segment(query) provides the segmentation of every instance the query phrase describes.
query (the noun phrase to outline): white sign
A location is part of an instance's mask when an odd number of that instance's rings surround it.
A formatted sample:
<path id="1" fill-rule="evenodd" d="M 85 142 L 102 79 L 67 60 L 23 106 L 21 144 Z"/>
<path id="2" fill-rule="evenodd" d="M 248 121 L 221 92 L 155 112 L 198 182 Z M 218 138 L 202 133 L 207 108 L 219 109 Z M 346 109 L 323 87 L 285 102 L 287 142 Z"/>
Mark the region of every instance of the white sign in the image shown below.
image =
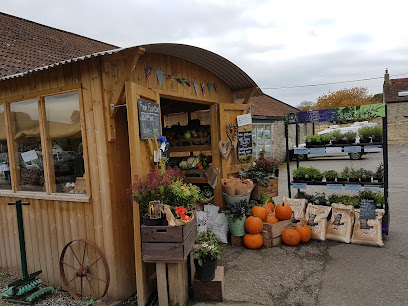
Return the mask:
<path id="1" fill-rule="evenodd" d="M 252 124 L 252 118 L 251 114 L 246 114 L 242 115 L 238 115 L 237 118 L 237 123 L 238 127 L 246 125 L 248 125 Z"/>
<path id="2" fill-rule="evenodd" d="M 326 147 L 326 154 L 331 153 L 329 154 L 338 153 L 342 153 L 342 147 Z"/>
<path id="3" fill-rule="evenodd" d="M 30 161 L 38 159 L 38 158 L 37 154 L 35 150 L 31 150 L 26 152 L 21 153 L 21 157 L 23 158 L 24 162 L 30 162 Z"/>
<path id="4" fill-rule="evenodd" d="M 365 146 L 364 148 L 364 152 L 381 152 L 381 147 L 375 146 Z"/>

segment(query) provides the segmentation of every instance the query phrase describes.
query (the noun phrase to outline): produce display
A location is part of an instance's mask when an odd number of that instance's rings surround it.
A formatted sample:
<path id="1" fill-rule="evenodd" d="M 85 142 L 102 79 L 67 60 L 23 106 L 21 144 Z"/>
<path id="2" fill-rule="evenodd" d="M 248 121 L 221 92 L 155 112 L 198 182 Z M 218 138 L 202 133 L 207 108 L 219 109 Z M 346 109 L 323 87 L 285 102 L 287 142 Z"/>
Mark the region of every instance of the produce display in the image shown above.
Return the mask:
<path id="1" fill-rule="evenodd" d="M 188 125 L 182 126 L 179 124 L 171 126 L 171 128 L 164 128 L 163 133 L 169 141 L 178 140 L 194 140 L 194 138 L 205 138 L 210 137 L 210 125 L 200 125 L 200 120 L 195 119 L 190 121 Z M 200 140 L 192 144 L 197 145 L 209 144 L 208 140 Z M 189 142 L 177 142 L 176 146 L 181 146 L 192 145 Z"/>

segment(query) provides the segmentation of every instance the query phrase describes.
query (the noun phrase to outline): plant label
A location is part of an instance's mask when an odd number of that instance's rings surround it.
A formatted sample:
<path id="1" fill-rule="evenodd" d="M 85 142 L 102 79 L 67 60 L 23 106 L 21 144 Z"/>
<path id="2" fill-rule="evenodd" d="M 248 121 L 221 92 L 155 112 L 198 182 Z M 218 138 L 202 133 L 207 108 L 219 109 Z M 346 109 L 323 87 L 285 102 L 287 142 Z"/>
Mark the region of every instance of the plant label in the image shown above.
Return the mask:
<path id="1" fill-rule="evenodd" d="M 308 154 L 308 149 L 306 148 L 295 148 L 294 150 L 294 154 Z"/>
<path id="2" fill-rule="evenodd" d="M 327 190 L 341 190 L 343 189 L 343 185 L 341 184 L 328 184 L 327 186 Z"/>
<path id="3" fill-rule="evenodd" d="M 307 188 L 307 184 L 303 183 L 293 183 L 293 188 L 298 189 L 305 189 Z"/>
<path id="4" fill-rule="evenodd" d="M 349 147 L 344 147 L 344 152 L 352 153 L 357 152 L 361 152 L 361 146 L 351 146 Z"/>
<path id="5" fill-rule="evenodd" d="M 368 152 L 372 153 L 377 152 L 381 152 L 381 147 L 377 146 L 365 146 L 364 148 L 364 152 Z"/>
<path id="6" fill-rule="evenodd" d="M 326 154 L 341 153 L 342 153 L 342 147 L 327 147 L 325 148 Z"/>
<path id="7" fill-rule="evenodd" d="M 345 190 L 354 191 L 360 191 L 362 189 L 361 185 L 350 184 L 346 184 L 345 186 Z"/>
<path id="8" fill-rule="evenodd" d="M 310 148 L 310 154 L 324 154 L 325 152 L 325 148 Z"/>

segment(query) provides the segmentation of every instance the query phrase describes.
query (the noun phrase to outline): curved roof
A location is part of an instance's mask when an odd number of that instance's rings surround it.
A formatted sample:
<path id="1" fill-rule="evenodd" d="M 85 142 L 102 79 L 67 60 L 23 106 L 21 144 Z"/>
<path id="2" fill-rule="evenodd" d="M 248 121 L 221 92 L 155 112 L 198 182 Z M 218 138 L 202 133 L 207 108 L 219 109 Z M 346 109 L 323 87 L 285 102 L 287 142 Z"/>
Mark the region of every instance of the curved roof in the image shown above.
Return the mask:
<path id="1" fill-rule="evenodd" d="M 156 44 L 140 45 L 147 51 L 145 52 L 158 53 L 181 58 L 196 64 L 208 70 L 223 80 L 233 91 L 258 87 L 256 83 L 240 68 L 228 60 L 215 53 L 201 48 L 183 44 L 163 43 Z"/>
<path id="2" fill-rule="evenodd" d="M 72 62 L 80 61 L 88 59 L 92 57 L 97 57 L 121 52 L 125 50 L 141 47 L 145 49 L 147 52 L 163 54 L 184 59 L 196 64 L 211 72 L 225 82 L 233 91 L 249 89 L 258 87 L 256 83 L 240 68 L 228 60 L 214 53 L 204 49 L 188 45 L 167 43 L 161 43 L 157 44 L 150 44 L 127 48 L 122 48 L 90 54 L 62 61 L 49 65 L 36 68 L 23 72 L 11 75 L 8 75 L 0 78 L 2 80 L 20 77 L 33 72 L 41 70 L 45 70 L 56 66 L 68 64 Z M 259 89 L 254 92 L 254 96 L 262 95 L 262 93 Z"/>

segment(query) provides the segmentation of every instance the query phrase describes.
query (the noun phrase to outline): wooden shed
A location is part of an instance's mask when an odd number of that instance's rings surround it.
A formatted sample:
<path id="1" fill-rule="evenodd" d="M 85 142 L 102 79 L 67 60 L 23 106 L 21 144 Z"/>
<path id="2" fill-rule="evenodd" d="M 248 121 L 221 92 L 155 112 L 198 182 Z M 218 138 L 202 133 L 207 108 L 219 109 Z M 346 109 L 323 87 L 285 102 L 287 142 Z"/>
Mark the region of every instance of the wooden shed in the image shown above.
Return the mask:
<path id="1" fill-rule="evenodd" d="M 218 183 L 215 189 L 215 204 L 222 205 L 221 179 L 239 171 L 239 162 L 230 156 L 226 159 L 221 157 L 218 145 L 220 140 L 227 140 L 226 127 L 228 123 L 236 123 L 236 116 L 248 113 L 248 101 L 252 94 L 260 93 L 254 81 L 235 65 L 218 55 L 196 47 L 174 44 L 154 44 L 92 54 L 9 76 L 0 79 L 0 159 L 1 164 L 0 193 L 0 269 L 16 274 L 21 274 L 16 213 L 7 203 L 20 199 L 31 204 L 23 208 L 28 267 L 29 273 L 42 269 L 41 279 L 49 285 L 60 287 L 59 257 L 65 245 L 74 240 L 83 239 L 94 242 L 106 257 L 110 272 L 109 297 L 123 299 L 137 292 L 139 304 L 145 304 L 150 294 L 155 288 L 155 268 L 144 264 L 141 257 L 139 204 L 130 202 L 127 191 L 135 174 L 145 178 L 151 166 L 151 153 L 146 140 L 140 138 L 138 100 L 142 98 L 160 105 L 162 122 L 165 126 L 165 118 L 176 113 L 187 113 L 189 121 L 200 112 L 210 129 L 209 139 L 203 144 L 174 147 L 176 153 L 204 151 L 212 156 L 212 164 L 219 170 Z M 83 293 L 92 295 L 92 290 L 103 292 L 103 285 L 99 284 L 91 288 L 93 278 L 89 277 Z M 205 183 L 206 179 L 201 176 L 185 178 L 191 183 Z M 245 98 L 244 104 L 234 104 L 237 93 Z M 75 279 L 73 286 L 80 286 Z"/>

